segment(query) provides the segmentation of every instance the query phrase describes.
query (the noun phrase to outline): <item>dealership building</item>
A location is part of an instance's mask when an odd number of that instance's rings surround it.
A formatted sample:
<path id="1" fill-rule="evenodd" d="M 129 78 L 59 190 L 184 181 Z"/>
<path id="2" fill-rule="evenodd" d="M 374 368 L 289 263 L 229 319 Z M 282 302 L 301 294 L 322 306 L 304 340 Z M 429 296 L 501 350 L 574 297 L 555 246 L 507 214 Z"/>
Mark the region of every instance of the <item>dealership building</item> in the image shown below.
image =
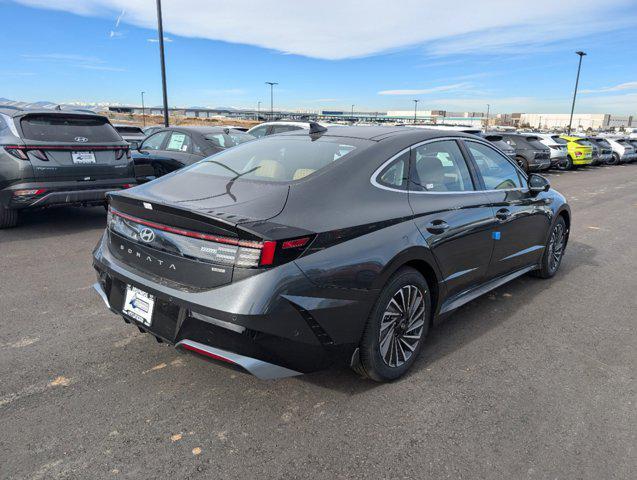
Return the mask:
<path id="1" fill-rule="evenodd" d="M 626 116 L 606 114 L 573 113 L 572 129 L 583 130 L 591 129 L 595 130 L 615 128 L 637 126 L 637 116 Z M 544 129 L 563 129 L 568 127 L 570 115 L 566 114 L 539 113 L 535 114 L 524 113 L 520 115 L 520 125 L 528 125 L 533 128 Z"/>

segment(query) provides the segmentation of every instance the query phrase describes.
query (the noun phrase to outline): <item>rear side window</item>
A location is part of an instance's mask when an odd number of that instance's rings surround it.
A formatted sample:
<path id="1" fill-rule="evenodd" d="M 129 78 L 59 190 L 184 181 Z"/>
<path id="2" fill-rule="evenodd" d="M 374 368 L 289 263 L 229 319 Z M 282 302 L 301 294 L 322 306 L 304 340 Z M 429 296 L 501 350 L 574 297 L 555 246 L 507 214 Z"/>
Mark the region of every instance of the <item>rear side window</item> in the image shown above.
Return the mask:
<path id="1" fill-rule="evenodd" d="M 562 138 L 558 136 L 555 136 L 551 137 L 555 142 L 559 144 L 566 145 L 568 144 L 568 142 L 567 140 Z"/>
<path id="2" fill-rule="evenodd" d="M 357 139 L 347 139 L 328 137 L 322 137 L 313 141 L 309 136 L 272 137 L 268 136 L 257 142 L 247 142 L 212 156 L 190 167 L 198 173 L 231 178 L 272 182 L 288 182 L 301 179 L 328 166 L 334 162 L 356 150 L 372 143 Z"/>
<path id="3" fill-rule="evenodd" d="M 409 161 L 409 152 L 404 152 L 399 158 L 392 162 L 386 167 L 385 167 L 377 177 L 376 180 L 380 185 L 395 189 L 403 190 L 407 190 Z"/>
<path id="4" fill-rule="evenodd" d="M 121 142 L 122 140 L 119 134 L 106 119 L 98 117 L 44 114 L 46 115 L 29 115 L 21 119 L 21 126 L 24 138 L 29 140 L 55 142 L 80 142 L 84 143 L 105 142 Z"/>
<path id="5" fill-rule="evenodd" d="M 255 137 L 251 135 L 243 133 L 231 133 L 227 134 L 221 133 L 216 134 L 208 134 L 204 136 L 212 146 L 222 148 L 228 148 L 243 143 L 247 141 L 254 140 Z"/>
<path id="6" fill-rule="evenodd" d="M 470 191 L 474 188 L 469 171 L 463 156 L 456 142 L 448 140 L 423 144 L 413 150 L 413 169 L 410 177 L 412 185 L 410 188 L 417 191 L 442 192 Z"/>
<path id="7" fill-rule="evenodd" d="M 251 129 L 250 134 L 253 136 L 259 138 L 265 136 L 267 132 L 268 126 L 264 125 Z"/>
<path id="8" fill-rule="evenodd" d="M 271 134 L 275 134 L 298 130 L 302 129 L 302 128 L 298 126 L 286 125 L 275 125 L 273 126 L 272 127 Z"/>
<path id="9" fill-rule="evenodd" d="M 485 145 L 467 141 L 466 144 L 475 161 L 477 167 L 481 174 L 487 190 L 513 189 L 520 188 L 522 185 L 516 169 L 507 158 L 503 156 L 495 150 Z"/>

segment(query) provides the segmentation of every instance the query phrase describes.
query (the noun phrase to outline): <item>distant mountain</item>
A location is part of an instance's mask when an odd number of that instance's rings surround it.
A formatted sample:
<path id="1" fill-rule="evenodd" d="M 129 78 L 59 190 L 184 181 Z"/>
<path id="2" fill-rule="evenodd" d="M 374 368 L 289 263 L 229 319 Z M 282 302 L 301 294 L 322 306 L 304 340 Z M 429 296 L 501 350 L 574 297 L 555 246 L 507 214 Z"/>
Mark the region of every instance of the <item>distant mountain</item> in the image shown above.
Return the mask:
<path id="1" fill-rule="evenodd" d="M 96 104 L 86 104 L 78 102 L 74 102 L 73 104 L 61 104 L 49 101 L 25 102 L 12 100 L 2 97 L 0 100 L 0 106 L 7 106 L 22 109 L 54 109 L 59 105 L 62 110 L 72 110 L 80 108 L 84 110 L 98 111 L 103 110 L 104 105 Z"/>

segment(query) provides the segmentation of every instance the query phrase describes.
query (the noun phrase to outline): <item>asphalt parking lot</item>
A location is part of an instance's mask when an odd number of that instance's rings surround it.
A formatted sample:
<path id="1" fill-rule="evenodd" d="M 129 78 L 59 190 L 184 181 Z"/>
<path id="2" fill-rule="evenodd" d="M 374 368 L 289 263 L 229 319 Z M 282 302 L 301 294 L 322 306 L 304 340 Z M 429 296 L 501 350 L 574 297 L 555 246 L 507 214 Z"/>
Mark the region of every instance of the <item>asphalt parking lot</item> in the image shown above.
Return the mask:
<path id="1" fill-rule="evenodd" d="M 635 373 L 637 369 L 637 164 L 547 174 L 549 180 L 572 202 L 573 224 L 570 242 L 560 272 L 549 282 L 525 276 L 465 306 L 432 332 L 417 365 L 404 379 L 388 385 L 364 381 L 345 368 L 268 383 L 162 346 L 107 311 L 90 285 L 95 281 L 90 254 L 106 222 L 103 208 L 67 209 L 25 214 L 17 228 L 0 232 L 0 427 L 0 479 L 187 478 L 385 478 L 634 479 L 637 471 L 637 422 Z"/>

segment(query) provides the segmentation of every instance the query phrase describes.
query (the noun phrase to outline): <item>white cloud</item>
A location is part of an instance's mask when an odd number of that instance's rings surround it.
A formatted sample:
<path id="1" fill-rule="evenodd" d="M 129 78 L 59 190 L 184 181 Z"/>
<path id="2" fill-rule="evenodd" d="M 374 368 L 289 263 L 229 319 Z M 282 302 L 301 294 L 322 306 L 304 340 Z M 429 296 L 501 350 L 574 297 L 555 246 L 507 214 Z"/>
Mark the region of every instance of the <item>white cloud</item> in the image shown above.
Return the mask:
<path id="1" fill-rule="evenodd" d="M 46 53 L 44 54 L 26 54 L 20 55 L 25 59 L 34 61 L 61 64 L 67 66 L 92 70 L 96 70 L 117 72 L 126 71 L 122 68 L 109 66 L 106 61 L 97 57 L 78 54 L 56 53 Z"/>
<path id="2" fill-rule="evenodd" d="M 286 53 L 333 60 L 377 54 L 416 45 L 423 45 L 431 54 L 468 53 L 489 53 L 541 47 L 557 40 L 579 37 L 594 32 L 598 33 L 637 23 L 635 18 L 627 16 L 626 12 L 634 0 L 561 0 L 536 0 L 531 4 L 525 0 L 446 0 L 399 0 L 390 4 L 385 0 L 368 0 L 361 2 L 350 0 L 324 0 L 311 4 L 296 0 L 279 0 L 272 2 L 260 0 L 163 0 L 164 30 L 173 35 L 211 39 L 258 46 Z M 13 0 L 26 5 L 66 11 L 85 16 L 111 16 L 125 9 L 126 14 L 122 22 L 151 29 L 156 29 L 155 2 L 145 0 Z"/>
<path id="3" fill-rule="evenodd" d="M 407 89 L 387 90 L 379 91 L 378 94 L 381 95 L 424 95 L 434 93 L 452 91 L 456 91 L 470 87 L 470 84 L 466 83 L 459 83 L 455 84 L 445 85 L 423 89 Z"/>
<path id="4" fill-rule="evenodd" d="M 637 90 L 637 80 L 632 82 L 628 82 L 620 84 L 614 86 L 604 87 L 597 89 L 585 89 L 579 91 L 583 94 L 602 93 L 628 90 Z"/>

